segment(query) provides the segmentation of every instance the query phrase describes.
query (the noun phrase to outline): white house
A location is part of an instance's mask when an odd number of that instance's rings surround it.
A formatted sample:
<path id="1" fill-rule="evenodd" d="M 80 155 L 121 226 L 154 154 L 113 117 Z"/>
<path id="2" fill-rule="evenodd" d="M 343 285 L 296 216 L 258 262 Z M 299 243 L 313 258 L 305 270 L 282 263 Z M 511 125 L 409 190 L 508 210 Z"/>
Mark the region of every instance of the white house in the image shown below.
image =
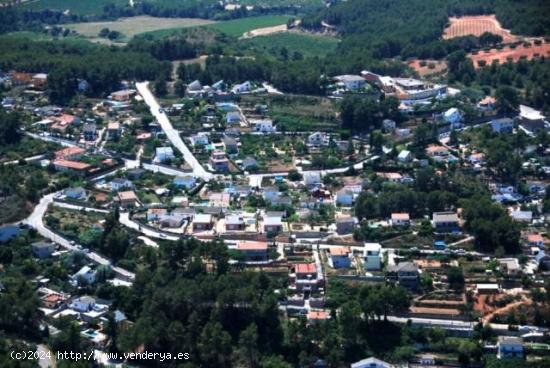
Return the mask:
<path id="1" fill-rule="evenodd" d="M 252 85 L 249 81 L 243 82 L 245 83 L 235 85 L 232 89 L 231 92 L 235 94 L 240 94 L 250 92 L 252 89 Z"/>
<path id="2" fill-rule="evenodd" d="M 350 368 L 394 368 L 394 365 L 391 364 L 373 357 L 370 357 L 357 362 L 351 364 Z"/>
<path id="3" fill-rule="evenodd" d="M 77 284 L 83 282 L 86 284 L 93 284 L 95 281 L 97 272 L 93 269 L 88 266 L 83 266 L 79 271 L 72 276 L 71 277 L 73 283 Z"/>
<path id="4" fill-rule="evenodd" d="M 308 186 L 316 186 L 322 184 L 320 172 L 312 171 L 310 172 L 303 172 L 303 180 L 305 185 Z"/>
<path id="5" fill-rule="evenodd" d="M 172 147 L 157 147 L 156 150 L 155 158 L 154 162 L 160 162 L 160 163 L 168 161 L 174 158 L 174 153 L 172 149 Z"/>
<path id="6" fill-rule="evenodd" d="M 194 146 L 204 146 L 209 144 L 209 137 L 208 133 L 202 132 L 200 132 L 190 137 L 191 143 Z"/>
<path id="7" fill-rule="evenodd" d="M 381 267 L 381 245 L 378 243 L 365 243 L 363 253 L 363 257 L 364 265 L 365 269 L 370 270 L 379 270 Z"/>
<path id="8" fill-rule="evenodd" d="M 110 186 L 112 191 L 119 191 L 125 189 L 132 189 L 133 187 L 133 183 L 129 180 L 121 178 L 115 178 L 110 182 Z"/>
<path id="9" fill-rule="evenodd" d="M 315 132 L 308 136 L 307 141 L 308 144 L 312 146 L 326 146 L 329 144 L 330 138 L 328 134 L 324 132 Z"/>
<path id="10" fill-rule="evenodd" d="M 276 131 L 276 127 L 273 125 L 273 121 L 269 119 L 265 119 L 267 120 L 260 120 L 255 123 L 255 130 L 258 132 L 268 133 L 272 133 Z"/>
<path id="11" fill-rule="evenodd" d="M 452 129 L 462 128 L 463 124 L 463 116 L 459 109 L 453 107 L 449 109 L 443 113 L 443 119 L 445 122 L 450 124 Z"/>
<path id="12" fill-rule="evenodd" d="M 336 81 L 347 89 L 351 91 L 357 91 L 361 89 L 365 86 L 366 82 L 366 80 L 362 77 L 358 75 L 338 75 L 340 76 L 335 76 L 334 79 Z"/>
<path id="13" fill-rule="evenodd" d="M 391 216 L 391 220 L 392 226 L 406 226 L 410 225 L 410 217 L 408 213 L 392 213 Z"/>
<path id="14" fill-rule="evenodd" d="M 72 309 L 79 312 L 84 313 L 89 311 L 92 310 L 95 305 L 95 300 L 93 297 L 89 296 L 83 296 L 78 298 L 77 298 L 72 301 L 69 306 Z"/>
<path id="15" fill-rule="evenodd" d="M 398 154 L 397 159 L 398 161 L 403 163 L 410 162 L 412 158 L 412 155 L 410 151 L 407 150 L 403 150 Z"/>

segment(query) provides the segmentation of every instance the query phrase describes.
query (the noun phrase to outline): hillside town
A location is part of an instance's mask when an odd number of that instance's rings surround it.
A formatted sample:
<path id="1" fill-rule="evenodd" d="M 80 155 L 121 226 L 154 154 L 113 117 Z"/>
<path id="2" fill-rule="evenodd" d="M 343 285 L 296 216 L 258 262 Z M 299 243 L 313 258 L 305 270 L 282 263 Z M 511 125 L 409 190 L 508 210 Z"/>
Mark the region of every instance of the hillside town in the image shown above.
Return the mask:
<path id="1" fill-rule="evenodd" d="M 140 52 L 151 46 L 155 64 L 136 66 L 144 74 L 112 77 L 62 68 L 21 64 L 17 56 L 0 56 L 0 298 L 0 366 L 21 366 L 6 351 L 34 351 L 29 367 L 101 366 L 236 367 L 349 367 L 353 368 L 442 367 L 548 367 L 550 346 L 550 254 L 545 254 L 550 241 L 550 124 L 547 86 L 532 83 L 538 70 L 548 79 L 545 56 L 473 64 L 474 56 L 494 49 L 455 51 L 446 56 L 444 70 L 435 61 L 401 62 L 395 69 L 358 58 L 353 68 L 323 67 L 312 93 L 305 81 L 288 74 L 287 86 L 259 72 L 253 56 L 208 56 L 204 64 L 159 58 L 153 36 L 110 48 L 109 54 Z M 522 38 L 500 31 L 473 37 L 494 46 L 534 48 L 546 45 L 544 38 Z M 316 37 L 332 37 L 336 27 L 322 21 L 322 34 L 305 15 L 300 32 L 315 32 Z M 222 12 L 257 12 L 260 7 L 223 3 Z M 87 364 L 59 355 L 64 351 L 90 353 Z M 148 360 L 146 352 L 179 356 L 169 363 Z M 290 32 L 301 24 L 291 17 L 277 32 Z M 291 62 L 316 64 L 318 59 L 294 55 Z M 479 82 L 491 73 L 501 73 L 499 83 Z M 326 20 L 334 9 L 351 5 L 326 3 Z M 457 29 L 449 28 L 442 43 L 450 45 Z M 268 31 L 260 28 L 243 32 L 248 39 Z M 67 51 L 67 55 L 98 52 L 99 48 Z M 175 36 L 165 39 L 167 49 L 182 41 Z M 126 63 L 147 63 L 127 55 Z M 219 53 L 212 44 L 201 52 Z M 200 28 L 193 37 L 208 39 Z M 158 79 L 147 68 L 162 70 Z M 226 40 L 217 33 L 220 50 Z M 420 65 L 434 71 L 422 74 Z M 373 55 L 384 54 L 381 45 Z"/>

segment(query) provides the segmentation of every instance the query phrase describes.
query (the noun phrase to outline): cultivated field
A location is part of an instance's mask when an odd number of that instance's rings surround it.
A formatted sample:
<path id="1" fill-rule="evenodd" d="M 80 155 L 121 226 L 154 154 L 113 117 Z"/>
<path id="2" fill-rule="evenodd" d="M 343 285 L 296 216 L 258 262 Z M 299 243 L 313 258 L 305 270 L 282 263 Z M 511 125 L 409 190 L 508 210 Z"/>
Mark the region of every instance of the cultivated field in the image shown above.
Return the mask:
<path id="1" fill-rule="evenodd" d="M 290 32 L 279 33 L 242 40 L 243 44 L 247 45 L 261 51 L 269 53 L 273 50 L 281 50 L 283 47 L 287 49 L 290 56 L 295 52 L 299 52 L 304 56 L 323 56 L 335 50 L 338 44 L 339 40 L 336 38 L 328 36 L 315 35 L 290 31 Z"/>
<path id="2" fill-rule="evenodd" d="M 38 10 L 52 9 L 64 11 L 68 10 L 73 14 L 86 15 L 97 14 L 101 14 L 105 5 L 113 4 L 120 5 L 128 4 L 128 0 L 28 0 L 23 3 L 22 6 L 27 9 Z"/>
<path id="3" fill-rule="evenodd" d="M 447 67 L 446 61 L 434 60 L 422 60 L 414 59 L 416 60 L 411 60 L 407 62 L 408 66 L 413 69 L 422 77 L 443 72 Z"/>
<path id="4" fill-rule="evenodd" d="M 138 17 L 121 18 L 115 21 L 93 22 L 67 24 L 67 27 L 86 37 L 96 41 L 100 40 L 98 34 L 102 28 L 106 28 L 120 32 L 128 39 L 137 34 L 168 29 L 178 28 L 179 29 L 211 24 L 216 22 L 210 20 L 193 18 L 159 18 L 147 16 L 136 16 Z"/>
<path id="5" fill-rule="evenodd" d="M 502 28 L 499 22 L 494 15 L 487 15 L 483 16 L 466 16 L 458 18 L 454 17 L 449 18 L 450 26 L 445 29 L 443 36 L 444 39 L 449 39 L 468 35 L 479 36 L 485 32 L 488 32 L 502 36 L 504 43 L 509 43 L 517 41 L 519 39 L 510 33 L 510 31 Z"/>
<path id="6" fill-rule="evenodd" d="M 530 60 L 537 57 L 550 57 L 550 43 L 543 43 L 540 45 L 532 45 L 526 48 L 522 43 L 515 48 L 506 47 L 500 50 L 496 49 L 492 49 L 488 51 L 480 51 L 476 54 L 470 54 L 468 55 L 472 60 L 476 68 L 482 67 L 479 62 L 484 61 L 486 65 L 491 65 L 495 60 L 502 64 L 510 60 L 517 63 L 521 59 Z"/>

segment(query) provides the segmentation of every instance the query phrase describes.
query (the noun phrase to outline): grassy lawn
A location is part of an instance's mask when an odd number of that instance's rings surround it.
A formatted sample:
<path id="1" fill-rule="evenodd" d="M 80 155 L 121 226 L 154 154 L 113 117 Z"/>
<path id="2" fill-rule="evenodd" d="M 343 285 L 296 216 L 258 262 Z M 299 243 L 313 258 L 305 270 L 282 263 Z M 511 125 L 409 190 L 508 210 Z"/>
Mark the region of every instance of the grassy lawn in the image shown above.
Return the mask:
<path id="1" fill-rule="evenodd" d="M 264 16 L 261 16 L 237 19 L 219 22 L 205 21 L 212 23 L 207 25 L 206 27 L 214 29 L 235 37 L 240 37 L 246 32 L 259 28 L 268 27 L 284 24 L 291 18 L 291 16 L 277 15 L 268 15 Z M 175 33 L 186 27 L 175 26 L 171 28 L 167 27 L 158 30 L 141 32 L 140 34 L 145 33 L 155 38 L 161 38 Z"/>
<path id="2" fill-rule="evenodd" d="M 335 50 L 338 44 L 339 40 L 333 37 L 306 34 L 300 33 L 284 32 L 275 34 L 257 37 L 251 39 L 240 41 L 246 46 L 250 47 L 252 50 L 269 53 L 279 53 L 283 47 L 287 49 L 290 56 L 295 52 L 300 52 L 304 57 L 313 56 L 323 56 Z"/>
<path id="3" fill-rule="evenodd" d="M 84 15 L 103 14 L 103 7 L 110 4 L 123 5 L 129 2 L 126 0 L 38 0 L 36 1 L 30 1 L 23 4 L 22 7 L 28 9 L 37 10 L 54 9 L 63 11 L 69 9 L 73 14 Z"/>
<path id="4" fill-rule="evenodd" d="M 67 24 L 67 27 L 85 37 L 97 41 L 106 41 L 97 37 L 101 29 L 105 28 L 122 33 L 124 37 L 122 41 L 130 39 L 136 34 L 161 32 L 164 30 L 172 30 L 200 26 L 214 23 L 214 21 L 204 19 L 188 18 L 158 18 L 147 16 L 136 16 L 138 17 L 122 18 L 115 21 L 90 22 Z"/>

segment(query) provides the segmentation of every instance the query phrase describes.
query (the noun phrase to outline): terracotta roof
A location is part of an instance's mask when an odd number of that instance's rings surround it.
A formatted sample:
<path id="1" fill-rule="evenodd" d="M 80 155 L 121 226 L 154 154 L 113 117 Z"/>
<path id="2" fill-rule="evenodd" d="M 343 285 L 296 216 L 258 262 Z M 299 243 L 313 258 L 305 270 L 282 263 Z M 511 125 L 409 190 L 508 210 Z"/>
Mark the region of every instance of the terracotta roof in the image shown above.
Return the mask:
<path id="1" fill-rule="evenodd" d="M 316 271 L 316 267 L 314 263 L 300 263 L 295 265 L 295 271 L 296 273 L 305 274 L 314 274 L 318 271 Z"/>
<path id="2" fill-rule="evenodd" d="M 408 213 L 392 213 L 391 217 L 393 221 L 394 220 L 409 220 L 410 218 Z"/>
<path id="3" fill-rule="evenodd" d="M 81 162 L 66 160 L 62 159 L 58 159 L 53 162 L 54 166 L 57 166 L 64 167 L 76 170 L 84 170 L 89 168 L 90 166 L 89 164 Z"/>
<path id="4" fill-rule="evenodd" d="M 527 238 L 528 240 L 528 242 L 543 242 L 544 240 L 542 236 L 543 235 L 537 234 L 529 234 Z"/>
<path id="5" fill-rule="evenodd" d="M 55 157 L 58 158 L 63 158 L 68 156 L 81 154 L 85 153 L 85 149 L 84 149 L 80 147 L 68 147 L 61 150 L 56 151 L 55 153 Z"/>
<path id="6" fill-rule="evenodd" d="M 331 256 L 347 256 L 350 252 L 350 248 L 348 247 L 342 246 L 340 247 L 333 247 L 329 248 L 329 252 Z"/>
<path id="7" fill-rule="evenodd" d="M 237 249 L 240 250 L 267 250 L 268 247 L 267 242 L 253 241 L 239 241 L 237 244 Z"/>
<path id="8" fill-rule="evenodd" d="M 137 198 L 136 194 L 132 191 L 124 191 L 118 193 L 118 196 L 120 200 L 137 200 Z"/>
<path id="9" fill-rule="evenodd" d="M 309 311 L 307 315 L 308 320 L 324 320 L 328 318 L 328 313 L 325 311 Z"/>

